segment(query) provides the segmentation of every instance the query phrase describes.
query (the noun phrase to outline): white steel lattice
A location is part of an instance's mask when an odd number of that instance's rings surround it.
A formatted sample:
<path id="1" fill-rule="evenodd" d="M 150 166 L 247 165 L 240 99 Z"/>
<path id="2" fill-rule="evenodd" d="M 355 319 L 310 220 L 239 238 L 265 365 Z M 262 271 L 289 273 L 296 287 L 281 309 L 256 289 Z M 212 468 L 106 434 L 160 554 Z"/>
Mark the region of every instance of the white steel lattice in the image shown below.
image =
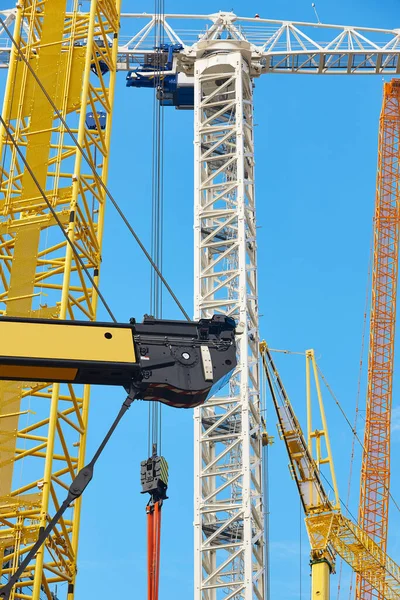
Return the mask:
<path id="1" fill-rule="evenodd" d="M 238 339 L 238 367 L 231 381 L 228 395 L 214 398 L 195 412 L 195 599 L 202 600 L 264 598 L 264 543 L 263 520 L 258 353 L 258 310 L 256 268 L 256 233 L 254 187 L 253 107 L 252 84 L 248 64 L 240 50 L 226 54 L 217 52 L 195 62 L 195 318 L 221 313 L 234 317 L 241 325 L 243 332 Z"/>
<path id="2" fill-rule="evenodd" d="M 127 71 L 143 64 L 146 55 L 153 53 L 160 37 L 160 29 L 166 43 L 180 43 L 182 47 L 176 67 L 178 71 L 192 75 L 193 57 L 203 42 L 223 40 L 225 35 L 234 40 L 247 42 L 250 46 L 252 57 L 252 74 L 256 76 L 269 73 L 340 74 L 370 74 L 395 75 L 400 73 L 400 30 L 337 25 L 312 22 L 299 22 L 257 18 L 242 17 L 230 12 L 221 11 L 210 15 L 168 14 L 162 16 L 145 13 L 122 13 L 121 18 L 121 30 L 119 38 L 118 70 Z M 8 66 L 11 42 L 0 24 L 0 68 Z M 0 11 L 0 15 L 10 28 L 15 16 L 16 8 Z"/>

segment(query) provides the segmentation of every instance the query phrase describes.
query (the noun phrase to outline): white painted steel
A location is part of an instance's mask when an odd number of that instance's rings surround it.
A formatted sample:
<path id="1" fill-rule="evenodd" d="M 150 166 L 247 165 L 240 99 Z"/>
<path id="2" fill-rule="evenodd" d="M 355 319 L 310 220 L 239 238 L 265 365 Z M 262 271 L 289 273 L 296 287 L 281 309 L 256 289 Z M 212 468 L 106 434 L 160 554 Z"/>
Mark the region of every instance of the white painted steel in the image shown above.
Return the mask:
<path id="1" fill-rule="evenodd" d="M 258 367 L 258 306 L 256 272 L 256 231 L 254 189 L 253 109 L 252 82 L 249 70 L 250 50 L 248 46 L 225 53 L 217 51 L 196 61 L 195 68 L 195 318 L 206 317 L 219 313 L 230 315 L 240 323 L 243 332 L 238 338 L 238 367 L 231 381 L 229 396 L 216 397 L 195 411 L 195 600 L 244 599 L 242 600 L 264 599 L 264 549 L 259 378 Z"/>
<path id="2" fill-rule="evenodd" d="M 306 22 L 297 22 L 241 17 L 229 12 L 220 12 L 209 15 L 199 15 L 167 14 L 161 19 L 165 42 L 181 43 L 185 49 L 180 53 L 177 68 L 184 71 L 193 69 L 193 59 L 202 42 L 230 36 L 234 39 L 245 40 L 251 44 L 253 64 L 252 69 L 253 76 L 263 73 L 356 74 L 400 74 L 400 29 L 380 29 Z M 142 64 L 146 54 L 152 53 L 161 29 L 153 14 L 124 13 L 121 17 L 121 29 L 118 70 L 129 70 Z M 0 67 L 6 67 L 9 59 L 10 42 L 5 32 L 0 29 Z M 16 8 L 0 12 L 2 18 L 13 19 Z"/>

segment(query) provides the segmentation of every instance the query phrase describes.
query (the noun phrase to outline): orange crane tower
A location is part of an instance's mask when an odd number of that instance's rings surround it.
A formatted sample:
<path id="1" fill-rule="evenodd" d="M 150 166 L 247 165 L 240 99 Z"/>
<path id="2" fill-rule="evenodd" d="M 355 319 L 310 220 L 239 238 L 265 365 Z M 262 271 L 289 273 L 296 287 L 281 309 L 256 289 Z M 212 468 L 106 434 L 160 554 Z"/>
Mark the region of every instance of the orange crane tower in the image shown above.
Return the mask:
<path id="1" fill-rule="evenodd" d="M 384 97 L 380 118 L 377 187 L 374 221 L 374 245 L 368 369 L 368 382 L 366 416 L 360 490 L 359 525 L 379 545 L 382 550 L 386 552 L 389 502 L 390 464 L 390 434 L 394 356 L 394 342 L 396 318 L 396 305 L 398 270 L 399 211 L 400 189 L 400 80 L 393 80 L 384 84 Z M 356 599 L 384 598 L 365 580 L 357 576 Z"/>

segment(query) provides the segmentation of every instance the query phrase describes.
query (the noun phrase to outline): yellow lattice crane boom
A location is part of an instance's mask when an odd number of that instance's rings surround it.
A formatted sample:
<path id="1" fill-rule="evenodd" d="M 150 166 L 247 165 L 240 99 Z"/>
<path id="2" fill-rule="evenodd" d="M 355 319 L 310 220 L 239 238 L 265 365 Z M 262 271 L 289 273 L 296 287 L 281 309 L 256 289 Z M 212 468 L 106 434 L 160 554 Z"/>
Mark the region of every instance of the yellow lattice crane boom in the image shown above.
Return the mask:
<path id="1" fill-rule="evenodd" d="M 310 350 L 306 352 L 307 414 L 308 430 L 306 438 L 300 425 L 265 342 L 259 345 L 264 369 L 278 419 L 278 429 L 281 437 L 285 443 L 290 462 L 290 470 L 297 485 L 305 516 L 305 522 L 311 546 L 312 586 L 311 600 L 329 600 L 330 596 L 329 583 L 330 573 L 334 571 L 336 554 L 342 557 L 358 575 L 368 582 L 371 588 L 388 600 L 400 600 L 400 568 L 363 529 L 342 514 L 340 506 L 325 414 L 314 353 Z M 310 364 L 313 370 L 322 425 L 321 429 L 312 430 L 311 389 Z M 334 498 L 330 499 L 322 480 L 321 465 L 329 465 Z"/>
<path id="2" fill-rule="evenodd" d="M 98 297 L 83 269 L 88 269 L 97 285 L 100 270 L 105 194 L 99 181 L 105 182 L 107 177 L 113 101 L 115 82 L 120 8 L 120 0 L 91 0 L 89 14 L 80 14 L 78 0 L 68 4 L 71 13 L 67 12 L 67 0 L 26 0 L 18 3 L 14 34 L 16 43 L 29 65 L 22 60 L 15 45 L 12 50 L 2 114 L 6 127 L 0 127 L 1 190 L 0 194 L 0 314 L 12 317 L 95 319 Z M 84 462 L 90 387 L 40 383 L 0 382 L 0 415 L 1 423 L 0 454 L 0 565 L 2 581 L 14 572 L 22 558 L 59 506 L 61 498 Z M 51 600 L 52 584 L 67 583 L 69 600 L 74 596 L 80 510 L 80 499 L 61 520 L 45 547 L 39 551 L 13 593 L 13 597 L 37 600 L 41 596 Z M 78 250 L 79 260 L 67 242 L 41 192 L 41 188 L 67 234 Z M 67 131 L 63 120 L 67 123 L 97 172 L 97 179 Z M 11 131 L 18 148 L 34 173 L 32 177 L 7 133 L 7 129 Z M 17 468 L 23 458 L 24 470 Z M 48 98 L 38 84 L 42 83 Z"/>
<path id="3" fill-rule="evenodd" d="M 399 247 L 400 187 L 400 80 L 393 80 L 384 84 L 384 99 L 380 117 L 377 185 L 374 220 L 374 233 L 372 295 L 371 302 L 367 400 L 361 478 L 359 513 L 359 525 L 379 546 L 382 550 L 386 551 L 389 507 L 391 410 L 392 406 L 392 384 L 393 380 Z M 378 597 L 382 600 L 383 596 L 372 589 L 370 583 L 359 576 L 357 580 L 356 597 L 365 600 Z"/>

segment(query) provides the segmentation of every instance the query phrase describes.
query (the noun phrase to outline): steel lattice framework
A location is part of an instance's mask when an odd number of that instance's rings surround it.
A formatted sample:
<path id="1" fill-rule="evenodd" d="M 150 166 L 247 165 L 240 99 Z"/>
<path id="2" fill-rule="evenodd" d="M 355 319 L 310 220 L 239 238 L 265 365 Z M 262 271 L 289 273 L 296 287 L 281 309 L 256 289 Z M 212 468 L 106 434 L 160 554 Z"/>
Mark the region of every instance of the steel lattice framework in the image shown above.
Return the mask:
<path id="1" fill-rule="evenodd" d="M 261 342 L 260 349 L 262 363 L 278 420 L 279 437 L 284 441 L 290 462 L 290 471 L 296 483 L 305 516 L 305 522 L 311 548 L 311 577 L 312 583 L 311 596 L 312 600 L 319 598 L 330 600 L 330 574 L 335 572 L 336 555 L 340 556 L 359 575 L 386 600 L 400 600 L 400 568 L 361 527 L 342 514 L 323 400 L 320 387 L 318 368 L 313 350 L 306 350 L 306 394 L 307 438 L 303 431 L 272 358 L 266 342 Z M 317 429 L 313 431 L 313 407 L 310 371 L 314 372 L 314 382 L 318 401 L 317 418 L 320 424 Z M 330 499 L 325 487 L 325 480 L 330 483 L 334 496 Z M 326 474 L 321 470 L 322 465 L 326 466 Z"/>
<path id="2" fill-rule="evenodd" d="M 359 520 L 360 525 L 376 542 L 382 550 L 386 552 L 389 503 L 390 465 L 390 436 L 394 358 L 399 247 L 400 190 L 400 79 L 384 85 L 384 98 L 380 120 L 377 187 L 374 221 L 374 243 L 368 374 L 368 384 L 365 431 L 361 478 L 361 490 Z M 357 598 L 367 599 L 376 597 L 381 599 L 385 596 L 374 591 L 366 580 L 357 578 Z"/>
<path id="3" fill-rule="evenodd" d="M 258 316 L 255 207 L 252 85 L 247 62 L 239 50 L 222 56 L 218 53 L 210 57 L 198 60 L 195 68 L 195 317 L 205 317 L 220 312 L 234 317 L 243 329 L 239 344 L 238 369 L 232 381 L 230 397 L 216 398 L 196 410 L 195 417 L 195 539 L 196 547 L 195 588 L 197 597 L 214 600 L 223 593 L 225 598 L 264 598 L 264 548 L 261 464 L 260 405 L 258 362 Z"/>
<path id="4" fill-rule="evenodd" d="M 341 514 L 334 513 L 311 516 L 306 518 L 306 525 L 312 550 L 317 551 L 325 549 L 328 543 L 332 545 L 334 550 L 364 581 L 368 583 L 368 589 L 385 600 L 400 600 L 400 568 L 368 535 L 363 528 L 357 525 Z"/>
<path id="5" fill-rule="evenodd" d="M 37 185 L 41 187 L 69 238 L 75 245 L 82 262 L 98 283 L 104 218 L 104 192 L 48 100 L 14 48 L 11 57 L 2 115 L 37 181 L 32 178 L 4 128 L 0 129 L 1 183 L 0 194 L 0 301 L 1 315 L 50 318 L 95 319 L 98 298 L 87 279 L 85 272 L 62 233 Z M 89 387 L 1 382 L 0 387 L 0 572 L 2 583 L 15 571 L 23 557 L 36 540 L 40 529 L 45 527 L 64 499 L 69 485 L 84 463 L 89 400 Z M 111 119 L 116 69 L 119 0 L 92 0 L 90 14 L 79 14 L 77 1 L 74 14 L 66 15 L 66 0 L 26 0 L 18 5 L 14 30 L 17 44 L 39 78 L 60 114 L 69 125 L 103 182 L 107 176 Z M 54 584 L 67 583 L 58 590 L 58 597 L 73 598 L 77 559 L 80 500 L 68 511 L 14 588 L 11 598 L 54 600 Z M 107 117 L 104 129 L 99 121 L 99 110 Z M 91 128 L 87 123 L 87 111 L 95 114 Z"/>
<path id="6" fill-rule="evenodd" d="M 243 330 L 240 340 L 239 361 L 229 394 L 215 398 L 195 414 L 195 600 L 261 600 L 265 599 L 264 576 L 263 502 L 261 468 L 261 437 L 258 359 L 257 275 L 254 190 L 253 104 L 252 85 L 253 78 L 270 73 L 315 74 L 368 74 L 395 75 L 400 73 L 400 31 L 239 17 L 227 11 L 210 15 L 177 15 L 121 14 L 121 29 L 117 48 L 113 29 L 101 29 L 102 45 L 93 53 L 91 36 L 85 53 L 96 63 L 98 55 L 109 54 L 109 43 L 113 47 L 110 84 L 111 94 L 114 70 L 128 71 L 142 65 L 162 39 L 181 46 L 173 60 L 173 73 L 182 73 L 192 80 L 195 91 L 195 316 L 207 316 L 214 312 L 224 312 L 237 318 Z M 81 276 L 78 283 L 74 283 L 62 306 L 81 310 L 88 298 Z M 0 28 L 0 66 L 8 67 L 11 48 L 8 38 Z M 81 120 L 78 128 L 90 148 L 103 141 L 102 133 L 91 134 L 84 128 Z M 76 229 L 77 235 L 92 230 L 91 239 L 101 240 L 101 230 L 88 219 L 89 227 Z M 29 19 L 25 18 L 16 27 L 25 41 L 29 36 Z M 2 12 L 9 26 L 19 16 L 17 9 Z M 96 185 L 87 177 L 80 189 L 81 198 Z M 114 0 L 92 0 L 91 6 L 114 7 Z M 90 16 L 80 13 L 74 17 L 80 23 L 90 23 Z M 91 266 L 97 253 L 83 253 Z M 71 158 L 76 156 L 76 150 L 70 144 L 68 151 Z M 41 256 L 41 265 L 46 270 L 49 259 Z M 8 269 L 10 262 L 7 257 L 1 259 Z M 86 315 L 92 319 L 95 313 L 89 308 Z M 111 101 L 105 103 L 107 112 L 113 107 Z M 55 203 L 63 192 L 53 194 Z M 53 267 L 62 270 L 63 260 Z M 109 136 L 104 137 L 107 154 Z M 105 179 L 106 159 L 101 174 Z M 66 394 L 67 403 L 74 397 Z M 69 168 L 68 174 L 79 172 Z"/>
<path id="7" fill-rule="evenodd" d="M 346 74 L 400 74 L 400 29 L 383 29 L 335 25 L 312 22 L 297 22 L 241 17 L 229 12 L 221 12 L 208 15 L 167 14 L 163 17 L 148 14 L 122 13 L 121 18 L 122 31 L 119 39 L 118 70 L 129 70 L 143 63 L 144 55 L 153 53 L 160 34 L 160 19 L 164 34 L 163 39 L 167 42 L 183 44 L 183 51 L 180 55 L 181 69 L 192 71 L 196 49 L 204 42 L 221 39 L 227 33 L 233 41 L 244 41 L 250 43 L 255 70 L 253 75 L 264 73 Z M 0 27 L 0 66 L 7 66 L 11 47 L 10 41 Z M 1 12 L 9 26 L 15 17 L 16 8 Z"/>

